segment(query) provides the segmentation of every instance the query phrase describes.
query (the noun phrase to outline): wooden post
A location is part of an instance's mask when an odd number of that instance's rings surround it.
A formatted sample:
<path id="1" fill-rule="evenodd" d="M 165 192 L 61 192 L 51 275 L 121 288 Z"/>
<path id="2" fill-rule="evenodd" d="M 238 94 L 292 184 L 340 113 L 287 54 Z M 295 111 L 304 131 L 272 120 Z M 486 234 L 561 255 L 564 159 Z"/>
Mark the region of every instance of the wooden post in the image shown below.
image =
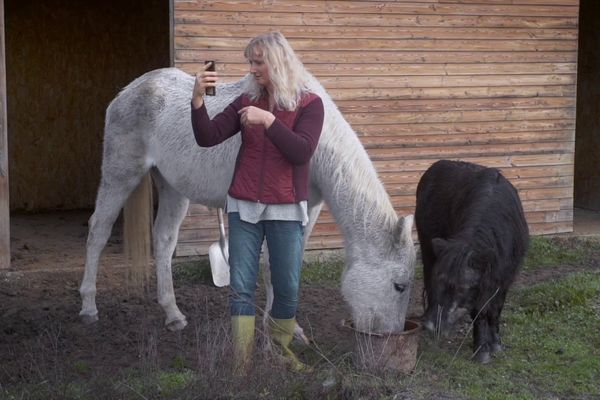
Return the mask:
<path id="1" fill-rule="evenodd" d="M 6 93 L 5 42 L 4 5 L 4 1 L 0 0 L 0 269 L 6 269 L 10 267 L 10 222 L 8 170 L 7 120 Z"/>

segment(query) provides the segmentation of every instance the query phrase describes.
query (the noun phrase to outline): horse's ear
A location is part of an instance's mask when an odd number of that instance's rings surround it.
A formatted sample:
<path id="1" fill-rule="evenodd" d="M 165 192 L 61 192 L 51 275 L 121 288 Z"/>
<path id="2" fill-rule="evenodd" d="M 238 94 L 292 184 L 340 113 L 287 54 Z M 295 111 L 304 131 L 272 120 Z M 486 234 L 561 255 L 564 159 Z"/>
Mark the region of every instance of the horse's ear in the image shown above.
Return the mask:
<path id="1" fill-rule="evenodd" d="M 395 231 L 395 243 L 400 243 L 398 244 L 404 245 L 408 243 L 412 243 L 412 228 L 414 219 L 414 215 L 407 215 L 399 218 Z"/>

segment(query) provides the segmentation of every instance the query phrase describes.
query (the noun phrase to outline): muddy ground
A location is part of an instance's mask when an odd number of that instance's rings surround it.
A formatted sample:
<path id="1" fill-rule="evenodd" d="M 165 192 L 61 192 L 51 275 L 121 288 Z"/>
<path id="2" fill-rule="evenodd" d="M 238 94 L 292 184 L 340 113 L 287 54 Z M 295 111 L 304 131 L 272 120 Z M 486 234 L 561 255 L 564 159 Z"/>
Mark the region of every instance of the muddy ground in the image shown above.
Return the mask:
<path id="1" fill-rule="evenodd" d="M 10 271 L 0 273 L 0 384 L 4 385 L 39 379 L 44 373 L 44 361 L 58 362 L 64 366 L 88 366 L 98 373 L 109 373 L 126 368 L 137 368 L 150 357 L 165 367 L 171 366 L 175 359 L 192 367 L 198 364 L 204 335 L 210 332 L 226 332 L 228 322 L 227 289 L 214 287 L 209 280 L 196 279 L 191 283 L 182 278 L 175 278 L 175 293 L 180 310 L 187 316 L 189 324 L 182 332 L 169 332 L 163 326 L 164 313 L 156 301 L 154 284 L 146 298 L 131 294 L 127 287 L 118 223 L 101 260 L 96 297 L 100 320 L 96 323 L 88 326 L 81 324 L 78 315 L 81 305 L 78 289 L 83 275 L 88 212 L 69 212 L 52 215 L 23 215 L 14 217 L 11 224 L 12 259 Z M 349 317 L 339 290 L 327 287 L 303 287 L 301 295 L 301 310 L 298 318 L 310 338 L 316 343 L 327 343 L 351 350 L 353 342 L 347 328 L 340 327 L 341 319 Z M 258 291 L 259 304 L 264 304 L 264 294 L 261 286 Z"/>
<path id="2" fill-rule="evenodd" d="M 51 216 L 27 215 L 14 217 L 11 224 L 12 258 L 11 270 L 0 272 L 0 387 L 42 380 L 54 373 L 79 375 L 90 373 L 110 375 L 128 368 L 139 368 L 150 362 L 166 368 L 182 363 L 192 368 L 202 365 L 203 350 L 210 334 L 226 336 L 228 319 L 227 310 L 227 289 L 217 288 L 207 281 L 176 279 L 176 298 L 182 312 L 188 317 L 189 326 L 181 332 L 170 332 L 163 328 L 163 313 L 156 301 L 153 286 L 147 299 L 129 294 L 125 284 L 124 261 L 117 227 L 101 260 L 97 298 L 100 321 L 90 326 L 83 325 L 77 317 L 81 306 L 78 289 L 83 273 L 88 212 L 67 212 Z M 313 343 L 341 355 L 352 351 L 353 335 L 340 326 L 340 320 L 350 317 L 338 288 L 318 286 L 303 286 L 301 294 L 299 320 Z M 565 266 L 531 274 L 521 274 L 518 284 L 529 284 L 572 272 L 577 267 Z M 412 292 L 412 301 L 409 316 L 418 316 L 422 311 L 420 282 L 416 282 Z M 263 288 L 259 288 L 260 304 L 264 304 Z"/>

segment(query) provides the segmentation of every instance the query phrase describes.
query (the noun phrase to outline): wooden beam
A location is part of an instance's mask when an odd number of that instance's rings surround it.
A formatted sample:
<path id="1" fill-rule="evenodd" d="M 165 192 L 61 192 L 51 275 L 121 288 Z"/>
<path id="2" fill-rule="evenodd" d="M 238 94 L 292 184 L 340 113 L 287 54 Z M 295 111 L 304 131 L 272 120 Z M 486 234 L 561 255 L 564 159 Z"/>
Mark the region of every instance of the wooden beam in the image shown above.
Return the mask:
<path id="1" fill-rule="evenodd" d="M 8 156 L 7 131 L 6 85 L 5 48 L 4 13 L 4 1 L 0 0 L 0 269 L 6 269 L 10 267 L 10 220 L 9 197 L 8 172 Z"/>

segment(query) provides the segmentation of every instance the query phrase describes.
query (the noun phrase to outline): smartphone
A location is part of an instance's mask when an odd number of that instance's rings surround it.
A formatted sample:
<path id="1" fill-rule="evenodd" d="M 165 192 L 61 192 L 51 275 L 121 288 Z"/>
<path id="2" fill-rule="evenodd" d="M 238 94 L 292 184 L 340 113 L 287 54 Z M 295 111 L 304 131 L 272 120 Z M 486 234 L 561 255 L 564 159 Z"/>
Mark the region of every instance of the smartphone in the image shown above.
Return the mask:
<path id="1" fill-rule="evenodd" d="M 215 96 L 216 94 L 216 88 L 214 87 L 206 87 L 205 90 L 205 95 L 210 96 Z M 205 61 L 205 65 L 209 63 L 211 63 L 210 67 L 207 68 L 206 71 L 215 71 L 216 69 L 216 65 L 215 61 L 211 60 L 207 60 L 209 61 Z"/>

